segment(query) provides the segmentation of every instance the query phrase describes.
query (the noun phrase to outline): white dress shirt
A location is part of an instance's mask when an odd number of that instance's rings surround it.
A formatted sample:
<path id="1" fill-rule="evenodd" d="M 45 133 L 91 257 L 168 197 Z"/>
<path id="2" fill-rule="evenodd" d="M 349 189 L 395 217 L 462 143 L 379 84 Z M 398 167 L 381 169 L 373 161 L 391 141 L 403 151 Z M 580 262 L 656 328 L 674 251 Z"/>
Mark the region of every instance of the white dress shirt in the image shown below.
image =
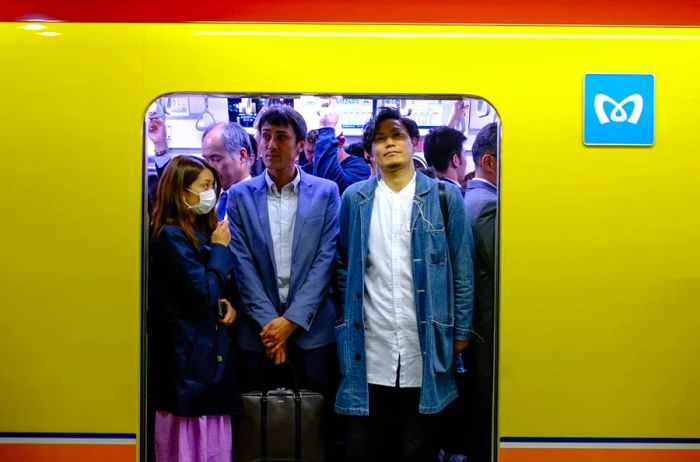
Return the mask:
<path id="1" fill-rule="evenodd" d="M 299 184 L 300 180 L 300 174 L 297 167 L 296 175 L 293 181 L 282 187 L 280 192 L 266 169 L 264 176 L 267 184 L 267 195 L 268 215 L 274 250 L 278 290 L 281 303 L 286 303 L 288 294 L 291 268 L 291 259 L 293 235 L 297 212 Z"/>
<path id="2" fill-rule="evenodd" d="M 363 301 L 367 374 L 368 383 L 382 386 L 420 387 L 422 383 L 422 359 L 418 331 L 412 270 L 411 243 L 411 218 L 416 182 L 414 173 L 413 179 L 399 192 L 393 192 L 380 178 L 375 194 L 370 224 Z"/>

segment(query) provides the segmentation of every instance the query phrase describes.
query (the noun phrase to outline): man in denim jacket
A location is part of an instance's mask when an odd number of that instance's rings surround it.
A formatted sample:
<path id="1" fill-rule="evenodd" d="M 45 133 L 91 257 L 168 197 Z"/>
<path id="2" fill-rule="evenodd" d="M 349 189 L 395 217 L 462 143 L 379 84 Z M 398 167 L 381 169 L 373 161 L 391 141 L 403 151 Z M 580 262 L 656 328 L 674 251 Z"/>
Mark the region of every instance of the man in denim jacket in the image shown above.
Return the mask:
<path id="1" fill-rule="evenodd" d="M 359 461 L 391 460 L 412 461 L 434 460 L 437 456 L 432 437 L 439 414 L 457 395 L 453 372 L 453 356 L 467 347 L 471 326 L 473 295 L 472 237 L 460 191 L 449 183 L 444 186 L 448 211 L 447 230 L 441 212 L 438 183 L 415 170 L 411 159 L 420 134 L 415 122 L 402 116 L 397 110 L 384 108 L 365 126 L 363 137 L 364 149 L 372 155 L 380 170 L 380 176 L 351 185 L 342 197 L 336 271 L 338 289 L 343 315 L 336 331 L 341 377 L 335 408 L 338 413 L 348 415 L 348 460 Z"/>

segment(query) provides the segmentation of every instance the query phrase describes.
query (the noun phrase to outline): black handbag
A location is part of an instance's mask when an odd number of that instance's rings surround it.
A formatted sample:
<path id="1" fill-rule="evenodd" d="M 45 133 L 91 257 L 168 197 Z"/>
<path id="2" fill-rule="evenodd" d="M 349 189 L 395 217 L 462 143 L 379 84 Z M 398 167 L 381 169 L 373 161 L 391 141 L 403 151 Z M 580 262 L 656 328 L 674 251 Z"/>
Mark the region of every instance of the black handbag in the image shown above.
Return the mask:
<path id="1" fill-rule="evenodd" d="M 291 364 L 290 370 L 294 379 L 294 389 L 281 388 L 254 392 L 242 393 L 243 407 L 242 417 L 237 422 L 233 444 L 236 462 L 323 462 L 325 455 L 322 433 L 323 397 L 320 393 L 299 389 Z"/>

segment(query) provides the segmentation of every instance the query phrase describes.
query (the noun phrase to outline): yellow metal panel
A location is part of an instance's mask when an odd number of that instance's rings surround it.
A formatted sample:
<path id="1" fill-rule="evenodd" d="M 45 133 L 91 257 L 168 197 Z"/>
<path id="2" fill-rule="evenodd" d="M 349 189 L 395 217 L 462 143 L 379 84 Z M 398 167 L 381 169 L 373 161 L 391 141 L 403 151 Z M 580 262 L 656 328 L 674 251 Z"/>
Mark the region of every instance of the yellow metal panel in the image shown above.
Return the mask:
<path id="1" fill-rule="evenodd" d="M 52 24 L 42 32 L 21 29 L 22 24 L 0 25 L 0 87 L 2 91 L 2 159 L 6 179 L 2 186 L 2 202 L 0 289 L 0 354 L 3 372 L 0 376 L 0 431 L 97 432 L 137 432 L 139 411 L 140 267 L 142 155 L 140 122 L 145 104 L 142 89 L 143 27 Z"/>
<path id="2" fill-rule="evenodd" d="M 501 216 L 501 307 L 500 434 L 510 436 L 597 436 L 700 437 L 698 306 L 700 298 L 700 229 L 697 140 L 700 33 L 695 29 L 616 28 L 285 25 L 101 25 L 49 24 L 50 37 L 18 28 L 22 24 L 1 24 L 0 29 L 0 85 L 5 89 L 2 121 L 4 172 L 0 281 L 0 350 L 4 371 L 0 378 L 0 431 L 51 431 L 138 432 L 139 390 L 140 264 L 143 112 L 153 98 L 172 91 L 253 93 L 470 94 L 486 97 L 496 108 L 503 121 Z M 584 148 L 581 141 L 583 74 L 587 72 L 639 72 L 656 74 L 656 145 L 650 148 Z"/>

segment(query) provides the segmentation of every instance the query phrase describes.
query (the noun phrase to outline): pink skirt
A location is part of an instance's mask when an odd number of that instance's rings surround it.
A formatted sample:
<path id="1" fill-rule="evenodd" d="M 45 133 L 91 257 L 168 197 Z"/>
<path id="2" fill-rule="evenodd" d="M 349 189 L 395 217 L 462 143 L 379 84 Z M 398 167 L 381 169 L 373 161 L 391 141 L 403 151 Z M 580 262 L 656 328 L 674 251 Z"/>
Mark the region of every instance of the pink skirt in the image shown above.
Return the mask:
<path id="1" fill-rule="evenodd" d="M 155 457 L 157 462 L 232 462 L 232 438 L 231 417 L 227 415 L 221 416 L 178 417 L 164 411 L 156 411 L 155 422 Z"/>

